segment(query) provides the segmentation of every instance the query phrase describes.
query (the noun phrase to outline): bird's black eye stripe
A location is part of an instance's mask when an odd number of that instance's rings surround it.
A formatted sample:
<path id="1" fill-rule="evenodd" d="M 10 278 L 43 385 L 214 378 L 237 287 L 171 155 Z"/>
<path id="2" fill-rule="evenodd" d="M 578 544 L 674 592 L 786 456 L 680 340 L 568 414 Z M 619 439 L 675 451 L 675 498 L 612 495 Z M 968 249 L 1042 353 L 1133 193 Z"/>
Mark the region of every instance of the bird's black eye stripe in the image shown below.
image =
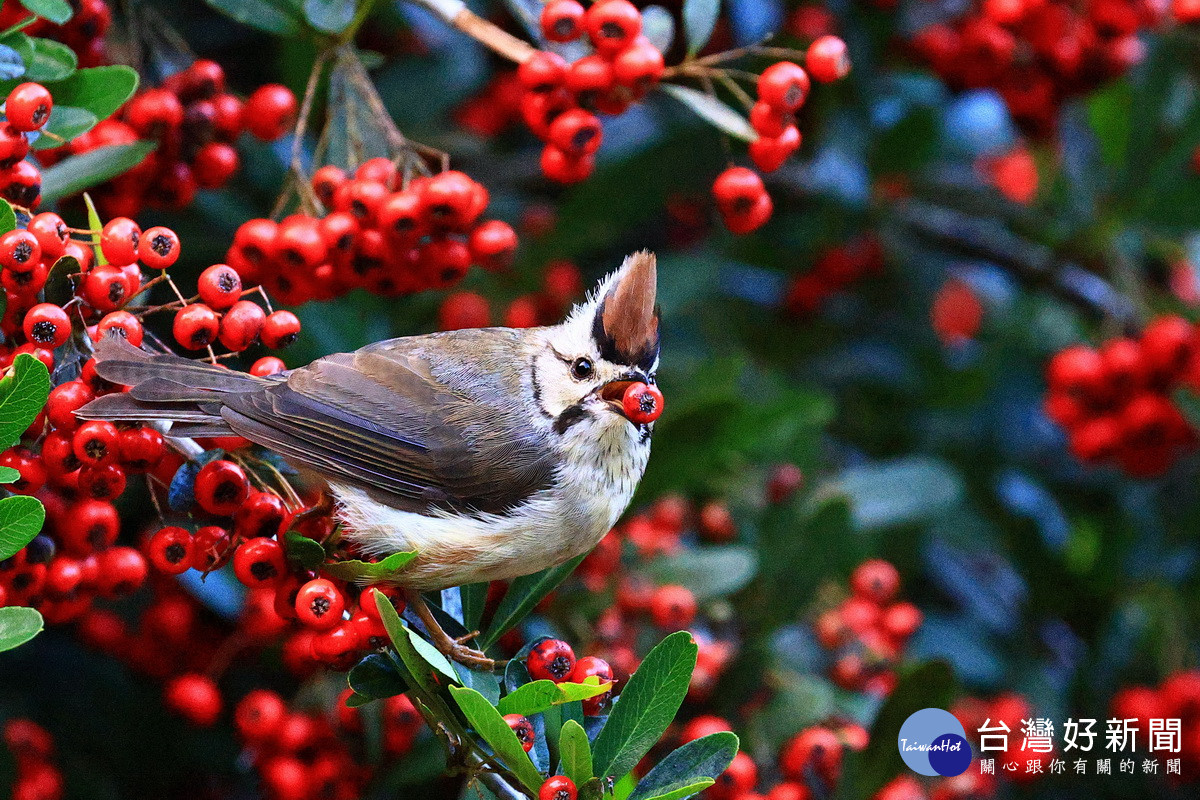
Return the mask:
<path id="1" fill-rule="evenodd" d="M 593 376 L 595 369 L 592 361 L 585 357 L 579 357 L 572 362 L 571 369 L 572 375 L 579 380 L 583 380 Z"/>

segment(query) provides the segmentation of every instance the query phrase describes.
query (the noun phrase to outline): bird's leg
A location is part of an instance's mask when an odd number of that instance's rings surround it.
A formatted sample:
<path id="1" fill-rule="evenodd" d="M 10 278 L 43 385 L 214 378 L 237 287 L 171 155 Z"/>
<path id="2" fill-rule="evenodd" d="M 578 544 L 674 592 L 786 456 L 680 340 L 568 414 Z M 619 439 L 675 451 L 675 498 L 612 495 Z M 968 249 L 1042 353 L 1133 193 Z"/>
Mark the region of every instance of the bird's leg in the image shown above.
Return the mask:
<path id="1" fill-rule="evenodd" d="M 463 640 L 469 640 L 472 636 L 455 639 L 445 632 L 418 590 L 405 588 L 403 591 L 409 608 L 414 611 L 427 630 L 435 647 L 447 657 L 472 669 L 492 672 L 496 667 L 496 662 L 481 651 L 465 645 Z"/>

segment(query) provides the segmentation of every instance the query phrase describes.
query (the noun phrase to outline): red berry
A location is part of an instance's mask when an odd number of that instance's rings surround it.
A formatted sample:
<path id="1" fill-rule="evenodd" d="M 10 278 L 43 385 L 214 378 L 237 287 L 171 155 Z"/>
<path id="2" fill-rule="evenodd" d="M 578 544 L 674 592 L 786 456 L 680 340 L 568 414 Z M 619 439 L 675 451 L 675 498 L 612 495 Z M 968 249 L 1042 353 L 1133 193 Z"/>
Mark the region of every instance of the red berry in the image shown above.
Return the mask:
<path id="1" fill-rule="evenodd" d="M 35 236 L 27 230 L 16 229 L 8 232 L 0 236 L 0 263 L 5 269 L 21 272 L 26 272 L 32 269 L 35 264 L 41 261 L 42 253 L 40 244 Z"/>
<path id="2" fill-rule="evenodd" d="M 20 131 L 32 131 L 41 129 L 49 119 L 53 106 L 53 100 L 50 92 L 43 85 L 27 82 L 17 85 L 9 94 L 5 102 L 5 115 L 12 126 Z"/>
<path id="3" fill-rule="evenodd" d="M 298 337 L 301 327 L 299 319 L 290 311 L 280 310 L 272 313 L 266 317 L 260 332 L 260 337 L 264 345 L 271 349 L 281 349 L 293 343 Z"/>
<path id="4" fill-rule="evenodd" d="M 664 399 L 662 393 L 657 386 L 636 382 L 626 388 L 622 398 L 622 407 L 626 417 L 635 424 L 642 425 L 651 423 L 658 419 L 664 409 Z"/>
<path id="5" fill-rule="evenodd" d="M 199 350 L 211 345 L 217 338 L 221 319 L 214 310 L 202 303 L 195 303 L 185 306 L 176 313 L 173 323 L 173 337 L 183 348 L 190 350 Z"/>
<path id="6" fill-rule="evenodd" d="M 299 588 L 295 601 L 295 610 L 300 622 L 311 628 L 318 630 L 326 630 L 341 624 L 345 603 L 342 592 L 329 580 L 319 578 L 309 581 Z"/>
<path id="7" fill-rule="evenodd" d="M 549 130 L 549 142 L 566 153 L 577 155 L 581 154 L 585 155 L 595 153 L 601 145 L 603 132 L 598 118 L 593 114 L 581 108 L 575 108 L 560 114 L 551 124 Z"/>
<path id="8" fill-rule="evenodd" d="M 739 751 L 730 764 L 721 775 L 717 776 L 715 784 L 709 791 L 722 798 L 740 798 L 752 791 L 758 780 L 758 770 L 753 760 L 747 753 Z"/>
<path id="9" fill-rule="evenodd" d="M 192 163 L 192 170 L 198 187 L 205 189 L 216 189 L 225 185 L 236 172 L 240 164 L 240 158 L 236 149 L 229 144 L 222 142 L 210 142 L 197 151 Z"/>
<path id="10" fill-rule="evenodd" d="M 197 285 L 201 301 L 216 310 L 224 310 L 230 308 L 242 294 L 242 281 L 236 270 L 226 264 L 215 264 L 205 269 L 200 275 Z"/>
<path id="11" fill-rule="evenodd" d="M 810 80 L 803 68 L 793 62 L 783 61 L 769 67 L 758 77 L 757 90 L 759 100 L 782 112 L 795 112 L 805 101 L 810 88 Z"/>
<path id="12" fill-rule="evenodd" d="M 267 317 L 266 312 L 257 304 L 248 300 L 239 300 L 225 313 L 220 322 L 219 337 L 221 344 L 232 351 L 239 352 L 250 346 L 259 336 Z"/>
<path id="13" fill-rule="evenodd" d="M 505 221 L 491 220 L 478 225 L 472 232 L 467 243 L 473 262 L 486 269 L 496 271 L 507 269 L 512 264 L 518 243 L 515 231 Z"/>
<path id="14" fill-rule="evenodd" d="M 806 780 L 808 771 L 811 769 L 824 780 L 831 783 L 835 781 L 840 771 L 843 750 L 841 742 L 833 732 L 825 727 L 816 726 L 803 730 L 785 744 L 779 758 L 780 769 L 786 778 L 799 781 Z"/>
<path id="15" fill-rule="evenodd" d="M 167 228 L 159 226 L 148 229 L 140 237 L 138 248 L 138 254 L 141 260 L 147 267 L 165 270 L 178 260 L 180 253 L 180 244 L 179 239 L 175 232 Z"/>
<path id="16" fill-rule="evenodd" d="M 101 251 L 108 262 L 115 266 L 123 266 L 132 264 L 137 261 L 141 234 L 141 229 L 134 220 L 124 217 L 118 217 L 111 220 L 103 226 L 101 234 Z"/>
<path id="17" fill-rule="evenodd" d="M 27 229 L 37 240 L 43 256 L 52 261 L 57 259 L 63 255 L 69 238 L 69 230 L 60 216 L 52 212 L 43 212 L 32 217 L 27 225 Z"/>
<path id="18" fill-rule="evenodd" d="M 222 704 L 220 692 L 215 683 L 208 677 L 193 673 L 180 675 L 169 683 L 165 690 L 166 703 L 170 708 L 197 726 L 206 727 L 213 725 L 220 715 Z"/>
<path id="19" fill-rule="evenodd" d="M 531 677 L 536 680 L 548 679 L 558 683 L 568 679 L 576 663 L 575 653 L 567 642 L 557 639 L 545 639 L 531 648 L 526 661 L 526 665 Z"/>
<path id="20" fill-rule="evenodd" d="M 272 585 L 283 579 L 287 573 L 287 564 L 282 546 L 274 539 L 256 538 L 242 544 L 235 552 L 233 558 L 235 575 L 246 586 Z"/>
<path id="21" fill-rule="evenodd" d="M 734 233 L 745 234 L 757 229 L 769 219 L 773 210 L 773 204 L 763 185 L 760 177 L 752 171 L 743 167 L 730 167 L 720 174 L 714 182 L 712 192 L 727 227 Z"/>
<path id="22" fill-rule="evenodd" d="M 272 492 L 254 491 L 246 498 L 234 514 L 235 523 L 234 532 L 239 536 L 246 539 L 261 537 L 269 537 L 281 534 L 289 516 L 288 509 L 280 497 Z"/>
<path id="23" fill-rule="evenodd" d="M 888 635 L 900 641 L 905 641 L 915 633 L 923 621 L 923 614 L 911 603 L 903 602 L 891 605 L 885 611 L 881 620 L 881 626 Z"/>
<path id="24" fill-rule="evenodd" d="M 195 483 L 195 498 L 198 505 L 206 512 L 220 516 L 231 516 L 246 500 L 250 493 L 249 481 L 243 469 L 232 461 L 218 459 L 205 464 L 197 473 Z"/>
<path id="25" fill-rule="evenodd" d="M 47 403 L 47 417 L 52 426 L 61 431 L 68 431 L 74 429 L 78 423 L 73 413 L 96 397 L 89 387 L 80 381 L 69 381 L 52 388 Z"/>
<path id="26" fill-rule="evenodd" d="M 848 74 L 851 66 L 845 41 L 833 35 L 824 35 L 813 41 L 806 52 L 805 62 L 809 73 L 817 80 L 824 83 L 834 82 Z"/>
<path id="27" fill-rule="evenodd" d="M 664 585 L 655 590 L 650 600 L 650 614 L 656 625 L 665 630 L 679 630 L 687 627 L 694 620 L 697 610 L 697 601 L 691 590 L 679 585 Z"/>
<path id="28" fill-rule="evenodd" d="M 264 741 L 277 733 L 287 713 L 287 707 L 277 693 L 268 690 L 256 689 L 248 693 L 238 704 L 234 713 L 234 723 L 241 737 L 250 742 Z"/>
<path id="29" fill-rule="evenodd" d="M 327 165 L 318 169 L 313 175 L 311 185 L 318 198 L 327 208 L 332 206 L 335 194 L 340 187 L 348 181 L 345 171 L 333 165 Z"/>
<path id="30" fill-rule="evenodd" d="M 254 362 L 249 371 L 249 373 L 258 377 L 265 377 L 273 374 L 277 374 L 286 370 L 286 364 L 280 359 L 273 356 L 265 356 Z"/>
<path id="31" fill-rule="evenodd" d="M 121 431 L 118 446 L 120 462 L 131 470 L 140 471 L 150 470 L 160 462 L 166 451 L 166 445 L 162 433 L 146 426 Z"/>
<path id="32" fill-rule="evenodd" d="M 757 168 L 764 172 L 772 172 L 776 170 L 801 146 L 801 135 L 796 125 L 788 125 L 778 137 L 768 137 L 762 136 L 750 143 L 748 151 Z"/>
<path id="33" fill-rule="evenodd" d="M 41 303 L 30 309 L 24 316 L 23 329 L 26 339 L 32 343 L 54 349 L 65 343 L 71 334 L 71 324 L 67 313 L 59 306 L 49 303 Z"/>
<path id="34" fill-rule="evenodd" d="M 870 601 L 878 605 L 889 603 L 899 592 L 900 580 L 899 573 L 893 565 L 881 559 L 873 559 L 864 562 L 855 569 L 850 578 L 850 586 L 856 596 Z"/>
<path id="35" fill-rule="evenodd" d="M 589 677 L 597 677 L 601 684 L 613 681 L 613 672 L 611 666 L 603 659 L 592 656 L 586 656 L 579 659 L 572 670 L 570 676 L 570 683 L 582 683 Z M 587 715 L 592 716 L 598 715 L 604 703 L 610 695 L 611 690 L 595 697 L 589 698 L 582 701 L 583 712 Z"/>
<path id="36" fill-rule="evenodd" d="M 504 720 L 516 735 L 518 740 L 525 751 L 528 752 L 532 750 L 536 737 L 532 723 L 525 716 L 518 714 L 508 714 L 504 716 Z"/>
<path id="37" fill-rule="evenodd" d="M 487 299 L 475 292 L 457 292 L 444 299 L 439 311 L 439 326 L 441 330 L 456 330 L 487 327 L 490 322 L 490 309 Z"/>
<path id="38" fill-rule="evenodd" d="M 73 434 L 73 451 L 82 464 L 98 465 L 116 460 L 118 455 L 119 431 L 110 421 L 90 420 L 79 426 Z"/>
<path id="39" fill-rule="evenodd" d="M 584 26 L 592 43 L 600 54 L 614 55 L 632 43 L 641 31 L 641 15 L 636 6 L 627 0 L 605 0 L 591 6 L 584 15 Z"/>
<path id="40" fill-rule="evenodd" d="M 148 540 L 145 547 L 147 557 L 150 563 L 160 571 L 170 574 L 182 574 L 192 566 L 194 546 L 193 535 L 185 529 L 173 526 L 158 529 Z"/>
<path id="41" fill-rule="evenodd" d="M 621 51 L 613 61 L 613 74 L 617 83 L 632 90 L 636 96 L 641 97 L 659 82 L 665 70 L 664 60 L 661 52 L 646 40 L 639 38 L 633 45 Z"/>
<path id="42" fill-rule="evenodd" d="M 41 181 L 41 173 L 30 161 L 19 160 L 0 172 L 0 196 L 14 204 L 32 209 L 40 203 Z"/>
<path id="43" fill-rule="evenodd" d="M 125 470 L 119 464 L 106 464 L 106 465 L 82 467 L 80 471 L 78 483 L 80 494 L 91 499 L 111 501 L 120 496 L 126 487 L 127 483 Z"/>
<path id="44" fill-rule="evenodd" d="M 577 800 L 577 787 L 571 779 L 563 775 L 556 775 L 546 779 L 539 789 L 538 800 Z"/>
<path id="45" fill-rule="evenodd" d="M 574 0 L 552 0 L 543 6 L 540 18 L 541 27 L 544 35 L 549 41 L 558 42 L 566 42 L 576 40 L 581 34 L 585 10 L 582 5 Z"/>
<path id="46" fill-rule="evenodd" d="M 546 92 L 562 85 L 568 70 L 568 63 L 556 53 L 545 51 L 538 51 L 518 67 L 518 78 L 523 86 L 533 92 Z"/>
<path id="47" fill-rule="evenodd" d="M 296 97 L 288 88 L 279 84 L 268 84 L 257 89 L 248 99 L 245 105 L 243 115 L 247 129 L 256 137 L 264 141 L 273 141 L 282 137 L 295 124 L 298 106 Z"/>
<path id="48" fill-rule="evenodd" d="M 564 184 L 570 184 L 577 183 L 587 178 L 591 173 L 594 167 L 594 157 L 590 155 L 575 155 L 567 153 L 552 144 L 547 144 L 543 149 L 540 163 L 543 174 L 549 179 Z"/>

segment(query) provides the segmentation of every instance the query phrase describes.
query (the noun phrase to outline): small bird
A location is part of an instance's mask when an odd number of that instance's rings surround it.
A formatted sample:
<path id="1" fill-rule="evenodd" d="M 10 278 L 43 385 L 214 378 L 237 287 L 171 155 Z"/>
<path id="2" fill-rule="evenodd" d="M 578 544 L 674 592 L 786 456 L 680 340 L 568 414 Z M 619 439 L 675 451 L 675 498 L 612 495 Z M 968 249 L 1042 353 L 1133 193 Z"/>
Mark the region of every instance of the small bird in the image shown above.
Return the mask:
<path id="1" fill-rule="evenodd" d="M 147 352 L 118 337 L 105 337 L 96 349 L 96 374 L 130 390 L 100 397 L 77 412 L 82 419 L 171 422 L 168 437 L 238 436 L 276 452 L 291 464 L 326 481 L 344 537 L 372 558 L 413 551 L 419 554 L 394 579 L 442 652 L 468 665 L 486 668 L 493 662 L 441 629 L 419 592 L 483 581 L 510 579 L 554 566 L 591 550 L 625 511 L 649 459 L 653 422 L 633 422 L 621 400 L 633 383 L 653 384 L 660 357 L 655 255 L 643 251 L 630 256 L 558 325 L 525 329 L 493 328 L 458 330 L 381 341 L 354 352 L 325 356 L 304 367 L 262 378 L 169 354 Z"/>

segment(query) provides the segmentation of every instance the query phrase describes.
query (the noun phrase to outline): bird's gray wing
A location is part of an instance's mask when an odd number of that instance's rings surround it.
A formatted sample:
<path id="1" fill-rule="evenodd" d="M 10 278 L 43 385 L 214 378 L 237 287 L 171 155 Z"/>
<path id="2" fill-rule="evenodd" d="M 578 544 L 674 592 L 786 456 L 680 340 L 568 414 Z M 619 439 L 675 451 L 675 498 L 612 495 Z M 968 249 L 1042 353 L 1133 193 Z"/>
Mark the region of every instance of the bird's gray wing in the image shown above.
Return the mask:
<path id="1" fill-rule="evenodd" d="M 551 482 L 555 456 L 543 428 L 530 424 L 533 411 L 523 375 L 526 371 L 516 333 L 502 329 L 485 329 L 444 336 L 409 337 L 376 344 L 354 353 L 333 355 L 291 372 L 286 381 L 258 392 L 226 396 L 222 416 L 234 431 L 333 481 L 363 487 L 377 499 L 394 507 L 426 513 L 432 509 L 503 513 Z"/>

